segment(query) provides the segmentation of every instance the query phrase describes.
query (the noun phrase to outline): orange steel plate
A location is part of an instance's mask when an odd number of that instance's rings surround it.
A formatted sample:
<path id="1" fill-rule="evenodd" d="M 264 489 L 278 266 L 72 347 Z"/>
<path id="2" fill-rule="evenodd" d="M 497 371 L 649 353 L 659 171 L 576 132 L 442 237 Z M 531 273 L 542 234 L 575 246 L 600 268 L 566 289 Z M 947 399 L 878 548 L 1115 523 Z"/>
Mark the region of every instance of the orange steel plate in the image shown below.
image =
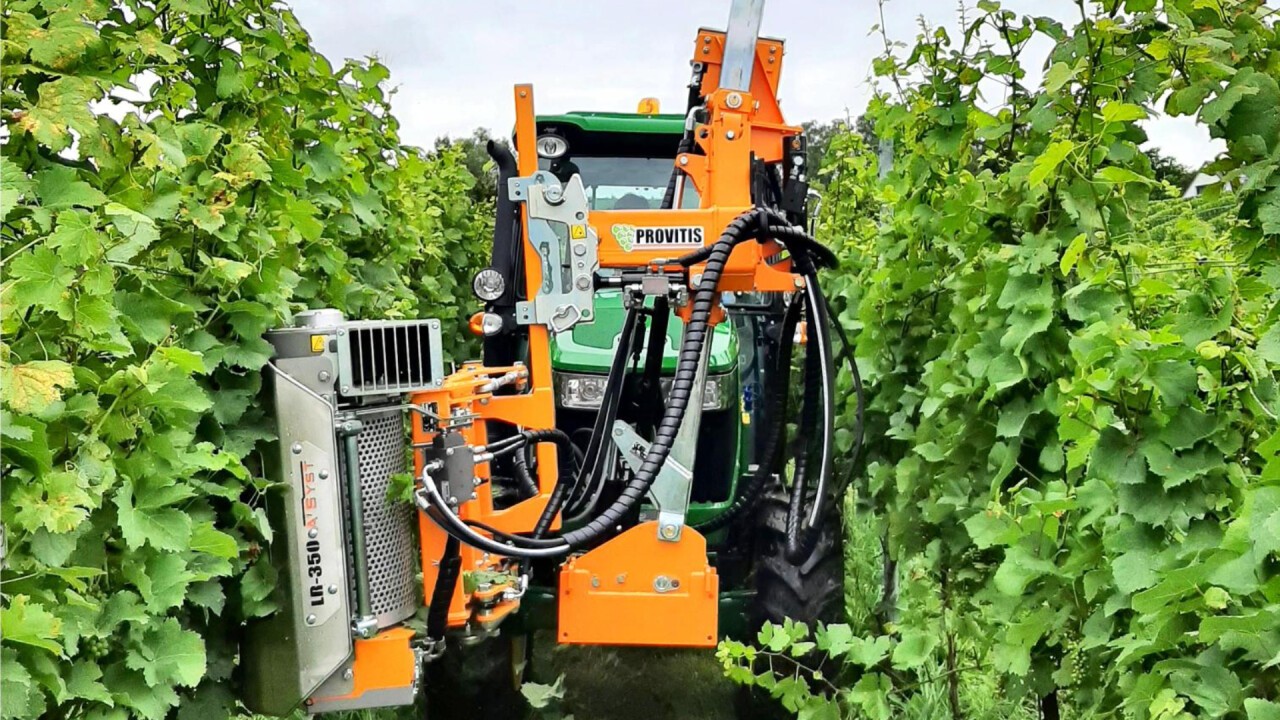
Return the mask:
<path id="1" fill-rule="evenodd" d="M 709 647 L 716 645 L 718 613 L 718 575 L 707 562 L 705 537 L 686 526 L 678 543 L 658 540 L 656 522 L 647 522 L 630 529 L 601 546 L 564 564 L 560 575 L 558 641 L 567 644 Z"/>

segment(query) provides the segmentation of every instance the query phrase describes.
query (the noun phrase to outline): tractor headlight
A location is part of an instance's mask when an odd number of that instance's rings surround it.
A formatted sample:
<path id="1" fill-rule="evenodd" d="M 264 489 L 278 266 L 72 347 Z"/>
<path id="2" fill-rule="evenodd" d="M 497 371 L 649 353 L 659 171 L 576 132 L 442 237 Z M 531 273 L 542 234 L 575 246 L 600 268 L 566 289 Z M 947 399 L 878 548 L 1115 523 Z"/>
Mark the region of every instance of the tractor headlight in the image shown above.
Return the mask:
<path id="1" fill-rule="evenodd" d="M 505 290 L 505 280 L 501 273 L 492 268 L 484 268 L 474 276 L 472 289 L 477 298 L 486 302 L 491 302 L 501 297 Z"/>
<path id="2" fill-rule="evenodd" d="M 558 373 L 556 379 L 558 404 L 565 409 L 598 410 L 601 406 L 607 380 L 607 376 L 570 373 Z M 731 408 L 736 398 L 734 384 L 732 375 L 708 376 L 703 399 L 703 411 L 725 410 Z M 660 379 L 660 387 L 664 397 L 669 395 L 672 379 L 665 377 Z"/>

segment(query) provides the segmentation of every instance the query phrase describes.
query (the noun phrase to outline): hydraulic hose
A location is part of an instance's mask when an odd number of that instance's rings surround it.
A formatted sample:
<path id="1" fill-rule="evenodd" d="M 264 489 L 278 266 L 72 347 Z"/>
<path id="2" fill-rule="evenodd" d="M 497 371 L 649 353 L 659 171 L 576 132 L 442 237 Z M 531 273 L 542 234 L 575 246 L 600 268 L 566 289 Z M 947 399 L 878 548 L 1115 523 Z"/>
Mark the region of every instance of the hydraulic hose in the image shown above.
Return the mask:
<path id="1" fill-rule="evenodd" d="M 643 462 L 616 499 L 603 511 L 584 526 L 553 539 L 501 535 L 504 542 L 479 534 L 451 512 L 431 478 L 427 475 L 416 497 L 419 505 L 445 532 L 486 552 L 525 559 L 558 557 L 612 532 L 646 495 L 669 455 L 685 413 L 704 345 L 710 333 L 710 316 L 717 300 L 719 280 L 731 251 L 741 242 L 768 236 L 785 244 L 797 261 L 821 265 L 834 260 L 834 256 L 802 230 L 788 224 L 785 218 L 775 211 L 757 208 L 734 218 L 717 242 L 679 260 L 686 267 L 705 261 L 702 277 L 692 295 L 690 313 L 683 336 L 668 401 Z M 598 466 L 600 438 L 608 433 L 593 432 L 594 454 L 590 447 L 576 480 L 581 480 Z M 557 506 L 549 503 L 545 518 L 553 518 L 564 498 L 566 483 L 560 482 L 552 495 L 561 494 Z M 830 366 L 829 336 L 823 330 L 817 338 L 827 338 L 826 365 Z M 806 272 L 807 284 L 816 288 L 816 273 Z M 826 449 L 818 467 L 829 467 L 829 453 Z M 816 291 L 805 302 L 826 301 Z M 820 471 L 817 488 L 825 489 L 826 477 Z M 811 511 L 811 518 L 821 517 L 822 504 Z M 831 413 L 825 413 L 827 420 L 824 435 L 829 435 Z M 625 363 L 626 351 L 620 346 L 619 355 Z M 825 394 L 834 396 L 827 381 Z M 635 325 L 629 312 L 629 328 Z"/>
<path id="2" fill-rule="evenodd" d="M 815 273 L 807 273 L 804 300 L 808 320 L 805 365 L 805 395 L 800 424 L 799 440 L 801 444 L 795 458 L 795 468 L 788 506 L 785 555 L 790 562 L 801 563 L 809 557 L 819 536 L 817 531 L 828 504 L 827 486 L 832 464 L 831 439 L 834 428 L 834 366 L 831 360 L 831 344 L 825 300 L 818 290 Z M 814 483 L 811 503 L 809 483 L 812 479 Z M 809 509 L 809 516 L 802 520 L 806 505 Z"/>
<path id="3" fill-rule="evenodd" d="M 731 251 L 742 241 L 756 237 L 759 217 L 766 211 L 756 209 L 742 214 L 729 224 L 708 255 L 702 278 L 692 296 L 690 315 L 686 323 L 667 405 L 649 448 L 639 468 L 614 502 L 586 525 L 561 536 L 569 545 L 576 547 L 586 544 L 615 529 L 621 521 L 646 495 L 670 453 L 686 409 L 704 344 L 708 340 L 710 316 L 717 298 L 720 277 Z"/>
<path id="4" fill-rule="evenodd" d="M 782 450 L 786 433 L 786 419 L 790 394 L 790 379 L 794 336 L 804 304 L 798 296 L 787 308 L 780 330 L 778 354 L 769 372 L 770 382 L 767 401 L 769 423 L 765 433 L 761 462 L 757 464 L 755 472 L 747 476 L 734 501 L 728 508 L 702 523 L 694 526 L 700 533 L 709 534 L 730 525 L 744 512 L 754 507 L 769 478 L 781 472 L 783 455 Z"/>
<path id="5" fill-rule="evenodd" d="M 447 539 L 443 555 L 440 560 L 438 573 L 429 603 L 426 625 L 426 636 L 432 640 L 439 640 L 444 638 L 447 627 L 448 613 L 460 573 L 461 561 L 459 540 L 450 534 Z"/>
<path id="6" fill-rule="evenodd" d="M 603 461 L 608 455 L 606 443 L 610 441 L 610 429 L 616 417 L 621 398 L 627 358 L 630 353 L 639 314 L 633 307 L 626 314 L 601 401 L 601 405 L 593 425 L 591 438 L 581 467 L 572 482 L 558 482 L 546 507 L 535 526 L 534 537 L 540 537 L 546 533 L 557 512 L 561 510 L 567 500 L 577 498 L 580 490 L 584 494 L 600 481 Z"/>
<path id="7" fill-rule="evenodd" d="M 838 315 L 832 306 L 829 298 L 824 297 L 828 314 L 832 319 L 832 324 L 841 342 L 841 355 L 847 363 L 851 374 L 855 396 L 855 420 L 853 448 L 850 453 L 850 466 L 848 475 L 842 484 L 837 494 L 842 494 L 856 471 L 856 463 L 861 454 L 864 442 L 865 428 L 864 422 L 865 408 L 865 393 L 861 376 L 854 355 L 854 347 L 838 319 Z"/>

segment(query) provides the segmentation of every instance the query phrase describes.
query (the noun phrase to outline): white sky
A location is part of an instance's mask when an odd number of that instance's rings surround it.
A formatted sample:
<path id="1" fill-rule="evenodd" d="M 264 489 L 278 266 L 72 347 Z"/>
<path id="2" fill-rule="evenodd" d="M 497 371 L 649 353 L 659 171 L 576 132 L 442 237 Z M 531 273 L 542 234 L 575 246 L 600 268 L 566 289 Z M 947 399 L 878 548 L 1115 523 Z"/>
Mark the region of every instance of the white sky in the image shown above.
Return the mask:
<path id="1" fill-rule="evenodd" d="M 348 57 L 378 56 L 389 68 L 396 93 L 392 101 L 404 142 L 428 148 L 439 135 L 466 135 L 480 125 L 505 136 L 513 125 L 512 84 L 532 81 L 539 113 L 578 110 L 633 111 L 640 97 L 658 97 L 667 112 L 682 112 L 694 39 L 698 27 L 725 27 L 730 0 L 543 0 L 536 2 L 506 0 L 288 0 L 319 50 L 336 64 Z M 766 5 L 761 34 L 788 40 L 780 95 L 790 123 L 860 115 L 871 95 L 870 63 L 883 49 L 881 38 L 867 33 L 879 19 L 875 0 L 774 0 Z M 1163 118 L 1146 123 L 1152 144 L 1194 169 L 1210 159 L 1223 148 L 1192 120 Z M 921 16 L 930 24 L 956 28 L 956 0 L 892 0 L 886 12 L 886 24 L 892 39 L 913 42 Z M 1078 16 L 1071 0 L 1006 0 L 1005 7 L 1017 12 L 1050 15 L 1070 26 Z"/>

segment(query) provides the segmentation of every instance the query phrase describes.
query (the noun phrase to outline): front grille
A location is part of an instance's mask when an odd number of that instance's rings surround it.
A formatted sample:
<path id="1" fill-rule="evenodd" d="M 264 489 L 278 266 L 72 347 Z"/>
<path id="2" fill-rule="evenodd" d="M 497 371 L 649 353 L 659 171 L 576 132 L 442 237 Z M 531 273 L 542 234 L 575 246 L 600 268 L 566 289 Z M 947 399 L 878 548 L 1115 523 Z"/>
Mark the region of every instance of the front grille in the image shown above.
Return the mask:
<path id="1" fill-rule="evenodd" d="M 439 320 L 388 322 L 376 321 L 347 323 L 338 332 L 339 388 L 343 396 L 409 393 L 438 387 L 443 377 Z"/>
<path id="2" fill-rule="evenodd" d="M 372 611 L 381 628 L 399 622 L 415 613 L 417 605 L 415 574 L 415 548 L 412 527 L 414 513 L 411 504 L 387 500 L 387 492 L 392 475 L 407 472 L 406 451 L 406 435 L 402 411 L 397 409 L 363 417 L 364 429 L 357 437 L 358 466 L 361 483 L 365 539 Z"/>

